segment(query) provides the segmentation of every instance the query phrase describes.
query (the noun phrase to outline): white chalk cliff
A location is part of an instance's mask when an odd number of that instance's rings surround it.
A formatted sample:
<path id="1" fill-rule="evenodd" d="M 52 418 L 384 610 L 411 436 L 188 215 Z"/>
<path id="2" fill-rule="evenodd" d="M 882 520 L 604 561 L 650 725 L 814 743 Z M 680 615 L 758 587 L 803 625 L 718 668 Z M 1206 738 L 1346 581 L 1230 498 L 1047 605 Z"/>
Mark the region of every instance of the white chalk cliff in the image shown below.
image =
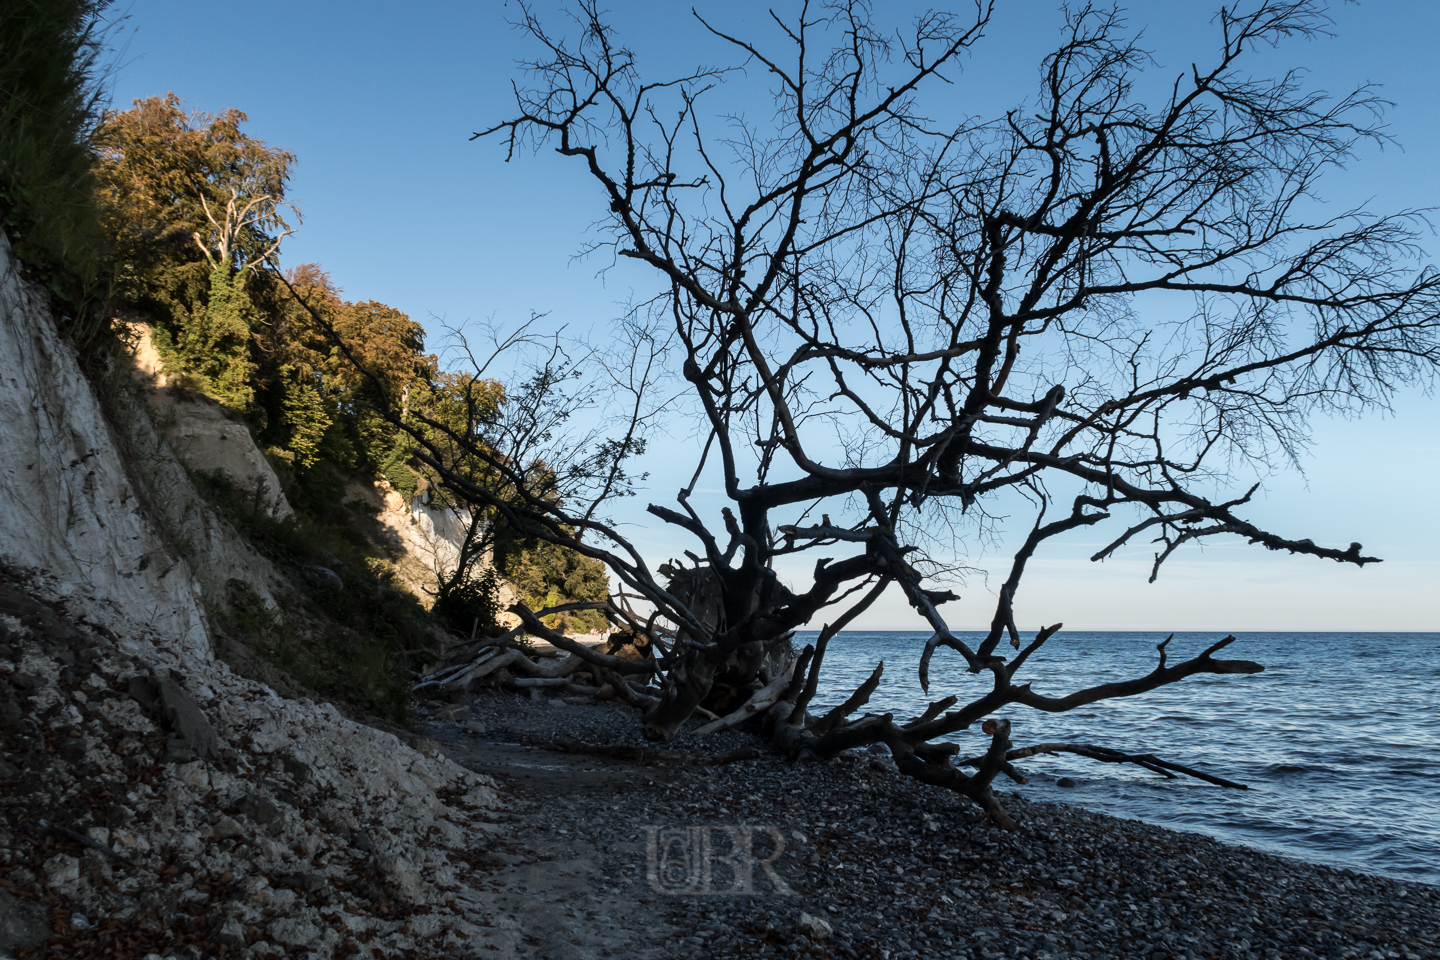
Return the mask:
<path id="1" fill-rule="evenodd" d="M 23 280 L 7 239 L 0 235 L 0 493 L 6 505 L 0 527 L 0 560 L 53 579 L 58 589 L 86 605 L 120 611 L 144 623 L 158 637 L 180 646 L 194 656 L 209 656 L 209 638 L 200 596 L 201 585 L 187 563 L 169 550 L 148 520 L 106 417 L 80 367 L 73 348 L 60 337 L 41 295 Z"/>
<path id="2" fill-rule="evenodd" d="M 236 948 L 307 950 L 321 958 L 358 949 L 357 936 L 389 954 L 476 940 L 494 933 L 487 899 L 458 876 L 481 835 L 478 812 L 496 803 L 492 782 L 430 751 L 417 752 L 393 735 L 349 720 L 331 705 L 281 698 L 263 684 L 238 676 L 213 655 L 205 604 L 222 598 L 227 578 L 242 578 L 273 604 L 280 574 L 199 498 L 174 447 L 197 469 L 224 469 L 263 478 L 263 460 L 241 425 L 192 412 L 177 413 L 159 430 L 126 371 L 113 371 L 102 402 L 69 343 L 59 335 L 43 294 L 23 278 L 5 237 L 0 233 L 0 550 L 7 607 L 0 611 L 0 698 L 32 721 L 23 730 L 68 730 L 76 748 L 64 758 L 41 750 L 11 758 L 25 769 L 0 765 L 0 777 L 30 777 L 53 800 L 113 780 L 114 809 L 151 817 L 113 828 L 78 820 L 66 828 L 113 852 L 92 870 L 65 852 L 44 861 L 49 885 L 100 925 L 107 917 L 129 925 L 136 896 L 157 896 L 155 878 L 170 851 L 181 851 L 193 870 L 243 886 L 245 896 L 217 907 L 209 937 Z M 271 887 L 268 877 L 302 876 L 319 891 L 373 873 L 387 897 L 432 913 L 423 924 L 383 910 L 372 916 L 343 912 Z M 181 741 L 180 754 L 146 758 L 146 782 L 130 789 L 125 758 L 146 757 L 161 722 Z M 93 880 L 113 862 L 130 864 L 109 886 Z M 6 863 L 28 861 L 28 847 L 4 854 Z M 276 483 L 271 509 L 288 512 Z M 159 689 L 163 705 L 147 704 L 146 689 Z"/>

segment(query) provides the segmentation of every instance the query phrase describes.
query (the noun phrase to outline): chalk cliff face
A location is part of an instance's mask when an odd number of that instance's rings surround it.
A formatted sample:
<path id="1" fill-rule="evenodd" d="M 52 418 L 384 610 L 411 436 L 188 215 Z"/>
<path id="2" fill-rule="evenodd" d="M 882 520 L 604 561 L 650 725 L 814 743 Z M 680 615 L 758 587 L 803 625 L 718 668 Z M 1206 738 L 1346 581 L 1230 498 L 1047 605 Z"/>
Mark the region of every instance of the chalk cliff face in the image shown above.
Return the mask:
<path id="1" fill-rule="evenodd" d="M 153 345 L 151 329 L 144 323 L 128 323 L 125 333 L 134 361 L 134 377 L 142 384 L 157 432 L 170 453 L 189 470 L 204 473 L 219 470 L 242 489 L 253 493 L 274 518 L 294 515 L 271 464 L 254 443 L 247 427 L 210 399 L 180 391 L 165 375 L 161 358 Z M 454 570 L 469 527 L 466 515 L 458 509 L 432 506 L 424 495 L 408 502 L 385 481 L 368 482 L 351 480 L 346 487 L 346 497 L 370 504 L 380 528 L 379 545 L 393 564 L 401 582 L 427 605 L 432 601 L 440 573 Z M 252 567 L 246 579 L 256 585 L 269 604 L 271 595 Z M 502 608 L 518 598 L 509 584 L 500 584 Z M 518 618 L 505 612 L 500 619 L 518 624 Z M 232 567 L 219 559 L 208 567 Z M 207 580 L 204 569 L 197 572 L 202 582 Z"/>
<path id="2" fill-rule="evenodd" d="M 50 579 L 57 590 L 101 622 L 122 612 L 163 640 L 179 644 L 192 656 L 209 657 L 210 649 L 200 585 L 187 563 L 169 550 L 147 519 L 112 430 L 69 344 L 60 338 L 43 300 L 20 275 L 7 238 L 0 236 L 0 489 L 5 515 L 0 524 L 0 560 Z"/>
<path id="3" fill-rule="evenodd" d="M 273 517 L 282 519 L 293 514 L 274 469 L 255 444 L 245 424 L 233 418 L 218 404 L 206 398 L 187 394 L 171 385 L 163 371 L 161 359 L 152 342 L 150 326 L 135 321 L 126 325 L 125 333 L 134 359 L 134 375 L 146 388 L 146 398 L 166 444 L 185 466 L 193 471 L 207 473 L 218 470 L 243 489 L 254 494 Z"/>
<path id="4" fill-rule="evenodd" d="M 266 685 L 238 676 L 213 655 L 204 602 L 222 597 L 227 578 L 244 579 L 272 604 L 281 591 L 277 571 L 202 501 L 124 370 L 100 398 L 50 317 L 44 296 L 24 280 L 0 233 L 0 739 L 0 808 L 28 829 L 1 830 L 0 952 L 39 942 L 74 955 L 100 955 L 101 938 L 117 931 L 167 955 L 183 941 L 204 955 L 292 952 L 323 958 L 360 953 L 360 939 L 385 956 L 444 949 L 485 937 L 496 922 L 484 893 L 466 884 L 467 859 L 488 844 L 481 812 L 497 803 L 493 784 L 427 749 L 417 752 L 395 736 L 348 720 L 332 705 L 279 697 Z M 219 440 L 222 470 L 258 455 L 242 426 Z M 332 904 L 354 889 L 361 905 L 342 912 Z M 55 917 L 79 917 L 72 929 L 51 925 Z"/>
<path id="5" fill-rule="evenodd" d="M 468 520 L 464 512 L 455 508 L 434 506 L 423 496 L 408 502 L 384 480 L 372 484 L 352 481 L 347 485 L 346 496 L 368 503 L 376 512 L 376 519 L 383 531 L 381 538 L 394 563 L 398 576 L 408 589 L 428 605 L 432 600 L 441 572 L 448 573 L 454 570 L 467 534 Z M 498 590 L 498 601 L 501 612 L 497 618 L 502 626 L 511 627 L 519 624 L 519 618 L 504 609 L 520 598 L 510 583 L 501 580 Z M 483 562 L 488 565 L 494 561 L 487 555 Z"/>

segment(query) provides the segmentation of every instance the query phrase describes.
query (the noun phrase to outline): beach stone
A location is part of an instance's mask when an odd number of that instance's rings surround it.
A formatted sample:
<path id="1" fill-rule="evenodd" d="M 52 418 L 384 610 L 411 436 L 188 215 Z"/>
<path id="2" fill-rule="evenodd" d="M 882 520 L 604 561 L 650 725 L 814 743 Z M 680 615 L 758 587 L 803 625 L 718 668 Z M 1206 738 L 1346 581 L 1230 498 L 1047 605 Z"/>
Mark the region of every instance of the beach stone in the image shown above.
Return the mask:
<path id="1" fill-rule="evenodd" d="M 243 814 L 260 826 L 266 826 L 280 819 L 282 815 L 278 806 L 270 799 L 258 794 L 247 794 L 241 800 L 237 808 L 239 813 Z"/>
<path id="2" fill-rule="evenodd" d="M 245 831 L 242 825 L 233 818 L 226 816 L 217 820 L 213 827 L 214 837 L 222 839 L 238 838 L 245 836 Z"/>
<path id="3" fill-rule="evenodd" d="M 313 772 L 311 766 L 291 755 L 286 753 L 281 759 L 283 768 L 286 774 L 292 777 L 296 783 L 303 784 L 310 780 Z"/>
<path id="4" fill-rule="evenodd" d="M 292 947 L 305 948 L 317 945 L 322 937 L 322 928 L 315 924 L 287 918 L 273 921 L 267 929 L 269 936 L 274 940 Z"/>
<path id="5" fill-rule="evenodd" d="M 221 740 L 211 724 L 194 699 L 171 672 L 163 672 L 156 676 L 159 699 L 163 714 L 177 734 L 183 737 L 199 757 L 212 761 L 225 760 L 231 753 Z"/>
<path id="6" fill-rule="evenodd" d="M 488 809 L 497 805 L 498 797 L 494 788 L 486 784 L 478 784 L 470 789 L 460 800 L 465 807 Z"/>
<path id="7" fill-rule="evenodd" d="M 1056 786 L 1062 788 L 1073 788 L 1077 786 L 1076 781 L 1068 777 L 1062 777 L 1056 781 Z"/>
<path id="8" fill-rule="evenodd" d="M 165 757 L 165 762 L 180 765 L 187 765 L 196 760 L 197 754 L 195 750 L 183 736 L 177 734 L 167 739 Z"/>
<path id="9" fill-rule="evenodd" d="M 824 919 L 801 911 L 796 927 L 798 932 L 814 941 L 822 941 L 830 937 L 833 932 L 831 925 Z"/>
<path id="10" fill-rule="evenodd" d="M 379 871 L 391 884 L 396 891 L 408 902 L 417 903 L 423 901 L 424 889 L 423 882 L 419 873 L 411 862 L 399 855 L 383 858 L 379 863 Z"/>
<path id="11" fill-rule="evenodd" d="M 269 880 L 263 876 L 256 876 L 246 881 L 242 887 L 245 897 L 249 902 L 259 905 L 269 904 L 272 896 Z"/>
<path id="12" fill-rule="evenodd" d="M 269 838 L 261 838 L 254 841 L 252 845 L 257 855 L 264 859 L 278 862 L 284 859 L 289 851 L 285 846 Z"/>
<path id="13" fill-rule="evenodd" d="M 153 677 L 142 675 L 132 675 L 127 682 L 127 692 L 144 710 L 154 710 L 159 703 L 159 685 Z"/>
<path id="14" fill-rule="evenodd" d="M 208 790 L 210 786 L 210 777 L 206 764 L 202 761 L 195 761 L 184 765 L 177 769 L 176 774 L 179 780 L 187 786 L 198 791 Z"/>
<path id="15" fill-rule="evenodd" d="M 78 858 L 68 855 L 62 854 L 53 857 L 45 861 L 43 869 L 48 881 L 53 887 L 78 880 L 80 864 Z"/>
<path id="16" fill-rule="evenodd" d="M 217 934 L 216 939 L 223 945 L 230 948 L 240 948 L 246 943 L 246 935 L 245 926 L 237 919 L 232 917 L 226 920 Z"/>
<path id="17" fill-rule="evenodd" d="M 459 723 L 468 719 L 470 712 L 470 708 L 468 704 L 459 703 L 442 706 L 434 712 L 433 719 L 438 722 L 451 723 Z"/>

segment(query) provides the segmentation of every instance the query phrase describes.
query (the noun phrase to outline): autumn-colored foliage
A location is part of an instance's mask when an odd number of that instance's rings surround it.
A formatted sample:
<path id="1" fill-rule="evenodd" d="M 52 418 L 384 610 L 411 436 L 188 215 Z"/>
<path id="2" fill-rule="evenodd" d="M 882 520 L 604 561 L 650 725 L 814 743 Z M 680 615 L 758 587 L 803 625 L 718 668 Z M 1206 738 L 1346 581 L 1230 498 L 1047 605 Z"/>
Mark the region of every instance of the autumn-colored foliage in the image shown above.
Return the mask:
<path id="1" fill-rule="evenodd" d="M 79 315 L 79 301 L 93 299 L 91 314 L 108 320 L 115 315 L 148 323 L 171 383 L 209 396 L 244 417 L 279 468 L 297 507 L 322 523 L 343 521 L 344 484 L 352 477 L 383 477 L 407 499 L 423 494 L 440 505 L 466 509 L 414 455 L 416 439 L 394 423 L 418 424 L 422 418 L 469 426 L 476 437 L 505 415 L 506 391 L 495 381 L 442 370 L 426 348 L 425 329 L 400 310 L 369 298 L 348 299 L 320 264 L 304 264 L 278 275 L 279 245 L 301 222 L 286 193 L 296 157 L 247 133 L 248 116 L 237 108 L 211 114 L 190 110 L 176 93 L 138 99 L 127 109 L 103 110 L 93 68 L 104 41 L 97 29 L 105 0 L 18 1 L 0 12 L 0 216 L 19 256 Z M 473 611 L 493 622 L 497 562 L 522 580 L 521 594 L 532 602 L 594 595 L 604 571 L 579 557 L 551 556 L 503 535 L 503 517 L 472 510 L 474 536 L 454 571 L 441 571 L 438 592 L 470 627 Z M 498 484 L 496 473 L 479 461 L 463 464 L 468 477 Z M 460 462 L 471 455 L 442 445 L 441 455 Z"/>

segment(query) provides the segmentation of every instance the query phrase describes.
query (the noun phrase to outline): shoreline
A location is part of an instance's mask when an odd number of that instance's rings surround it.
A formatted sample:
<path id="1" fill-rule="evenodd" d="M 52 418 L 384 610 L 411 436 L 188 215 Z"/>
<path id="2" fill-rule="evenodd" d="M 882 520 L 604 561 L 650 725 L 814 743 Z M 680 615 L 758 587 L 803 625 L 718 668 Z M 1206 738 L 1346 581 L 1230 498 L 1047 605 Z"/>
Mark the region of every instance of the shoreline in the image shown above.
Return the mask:
<path id="1" fill-rule="evenodd" d="M 592 879 L 582 896 L 597 901 L 620 897 L 633 905 L 610 935 L 624 938 L 623 954 L 573 929 L 563 943 L 539 936 L 533 956 L 738 957 L 956 958 L 1245 957 L 1440 957 L 1440 887 L 1313 862 L 1068 804 L 1003 797 L 1023 829 L 1007 835 L 990 827 L 975 807 L 957 796 L 897 775 L 886 758 L 864 753 L 825 764 L 792 764 L 771 756 L 719 766 L 644 765 L 548 749 L 555 735 L 606 745 L 643 745 L 633 709 L 486 693 L 450 722 L 417 723 L 441 750 L 463 766 L 493 776 L 515 819 L 507 828 L 513 863 L 496 863 L 489 889 L 502 902 L 532 901 L 535 889 L 578 863 Z M 684 849 L 652 868 L 656 839 L 695 837 L 710 829 L 711 890 L 656 875 L 667 865 L 688 869 Z M 734 849 L 724 838 L 748 828 L 755 861 L 769 859 L 787 894 L 755 867 L 747 893 L 735 894 Z M 685 734 L 666 749 L 717 754 L 756 742 L 746 735 L 728 732 L 698 742 Z"/>
<path id="2" fill-rule="evenodd" d="M 377 957 L 547 960 L 719 958 L 918 960 L 1295 957 L 1440 957 L 1440 888 L 1318 865 L 1074 806 L 1007 799 L 1023 830 L 997 832 L 967 800 L 898 775 L 887 755 L 857 752 L 830 763 L 793 763 L 755 749 L 756 738 L 732 730 L 697 739 L 693 725 L 664 750 L 710 756 L 744 751 L 723 765 L 656 763 L 655 746 L 641 739 L 638 711 L 590 699 L 486 693 L 465 703 L 417 702 L 413 728 L 347 719 L 334 704 L 282 697 L 219 661 L 190 657 L 128 622 L 99 628 L 0 576 L 0 821 L 0 957 L 107 956 L 169 960 Z M 556 750 L 556 736 L 645 751 L 647 764 Z"/>
<path id="3" fill-rule="evenodd" d="M 1251 789 L 1214 791 L 1197 783 L 1165 781 L 1140 768 L 1103 765 L 1064 755 L 1031 758 L 1020 763 L 1032 783 L 1018 791 L 1034 799 L 1080 804 L 1117 815 L 1206 832 L 1224 840 L 1303 859 L 1432 884 L 1440 884 L 1440 747 L 1431 718 L 1440 680 L 1433 669 L 1432 644 L 1396 636 L 1321 640 L 1292 633 L 1243 644 L 1242 655 L 1266 664 L 1265 672 L 1244 678 L 1192 679 L 1138 697 L 1114 700 L 1075 711 L 1048 713 L 1023 709 L 1008 711 L 1015 748 L 1048 741 L 1095 743 L 1137 754 L 1149 753 L 1248 785 Z M 888 679 L 873 695 L 867 710 L 917 716 L 930 702 L 913 683 L 919 653 L 917 640 L 864 634 L 833 640 L 826 664 L 832 683 L 819 694 L 833 702 L 845 696 L 883 658 Z M 1053 695 L 1146 673 L 1155 666 L 1154 644 L 1140 639 L 1063 633 L 1074 645 L 1054 647 L 1052 660 L 1034 658 L 1032 679 L 1037 691 Z M 933 695 L 958 694 L 964 703 L 983 691 L 959 665 L 954 673 L 932 673 Z M 1348 661 L 1359 656 L 1374 668 L 1364 680 L 1346 683 Z M 953 735 L 967 756 L 978 752 L 978 735 L 972 732 Z M 1204 642 L 1178 635 L 1170 650 L 1194 651 Z M 1062 776 L 1076 781 L 1077 789 L 1063 790 L 1053 785 Z"/>

